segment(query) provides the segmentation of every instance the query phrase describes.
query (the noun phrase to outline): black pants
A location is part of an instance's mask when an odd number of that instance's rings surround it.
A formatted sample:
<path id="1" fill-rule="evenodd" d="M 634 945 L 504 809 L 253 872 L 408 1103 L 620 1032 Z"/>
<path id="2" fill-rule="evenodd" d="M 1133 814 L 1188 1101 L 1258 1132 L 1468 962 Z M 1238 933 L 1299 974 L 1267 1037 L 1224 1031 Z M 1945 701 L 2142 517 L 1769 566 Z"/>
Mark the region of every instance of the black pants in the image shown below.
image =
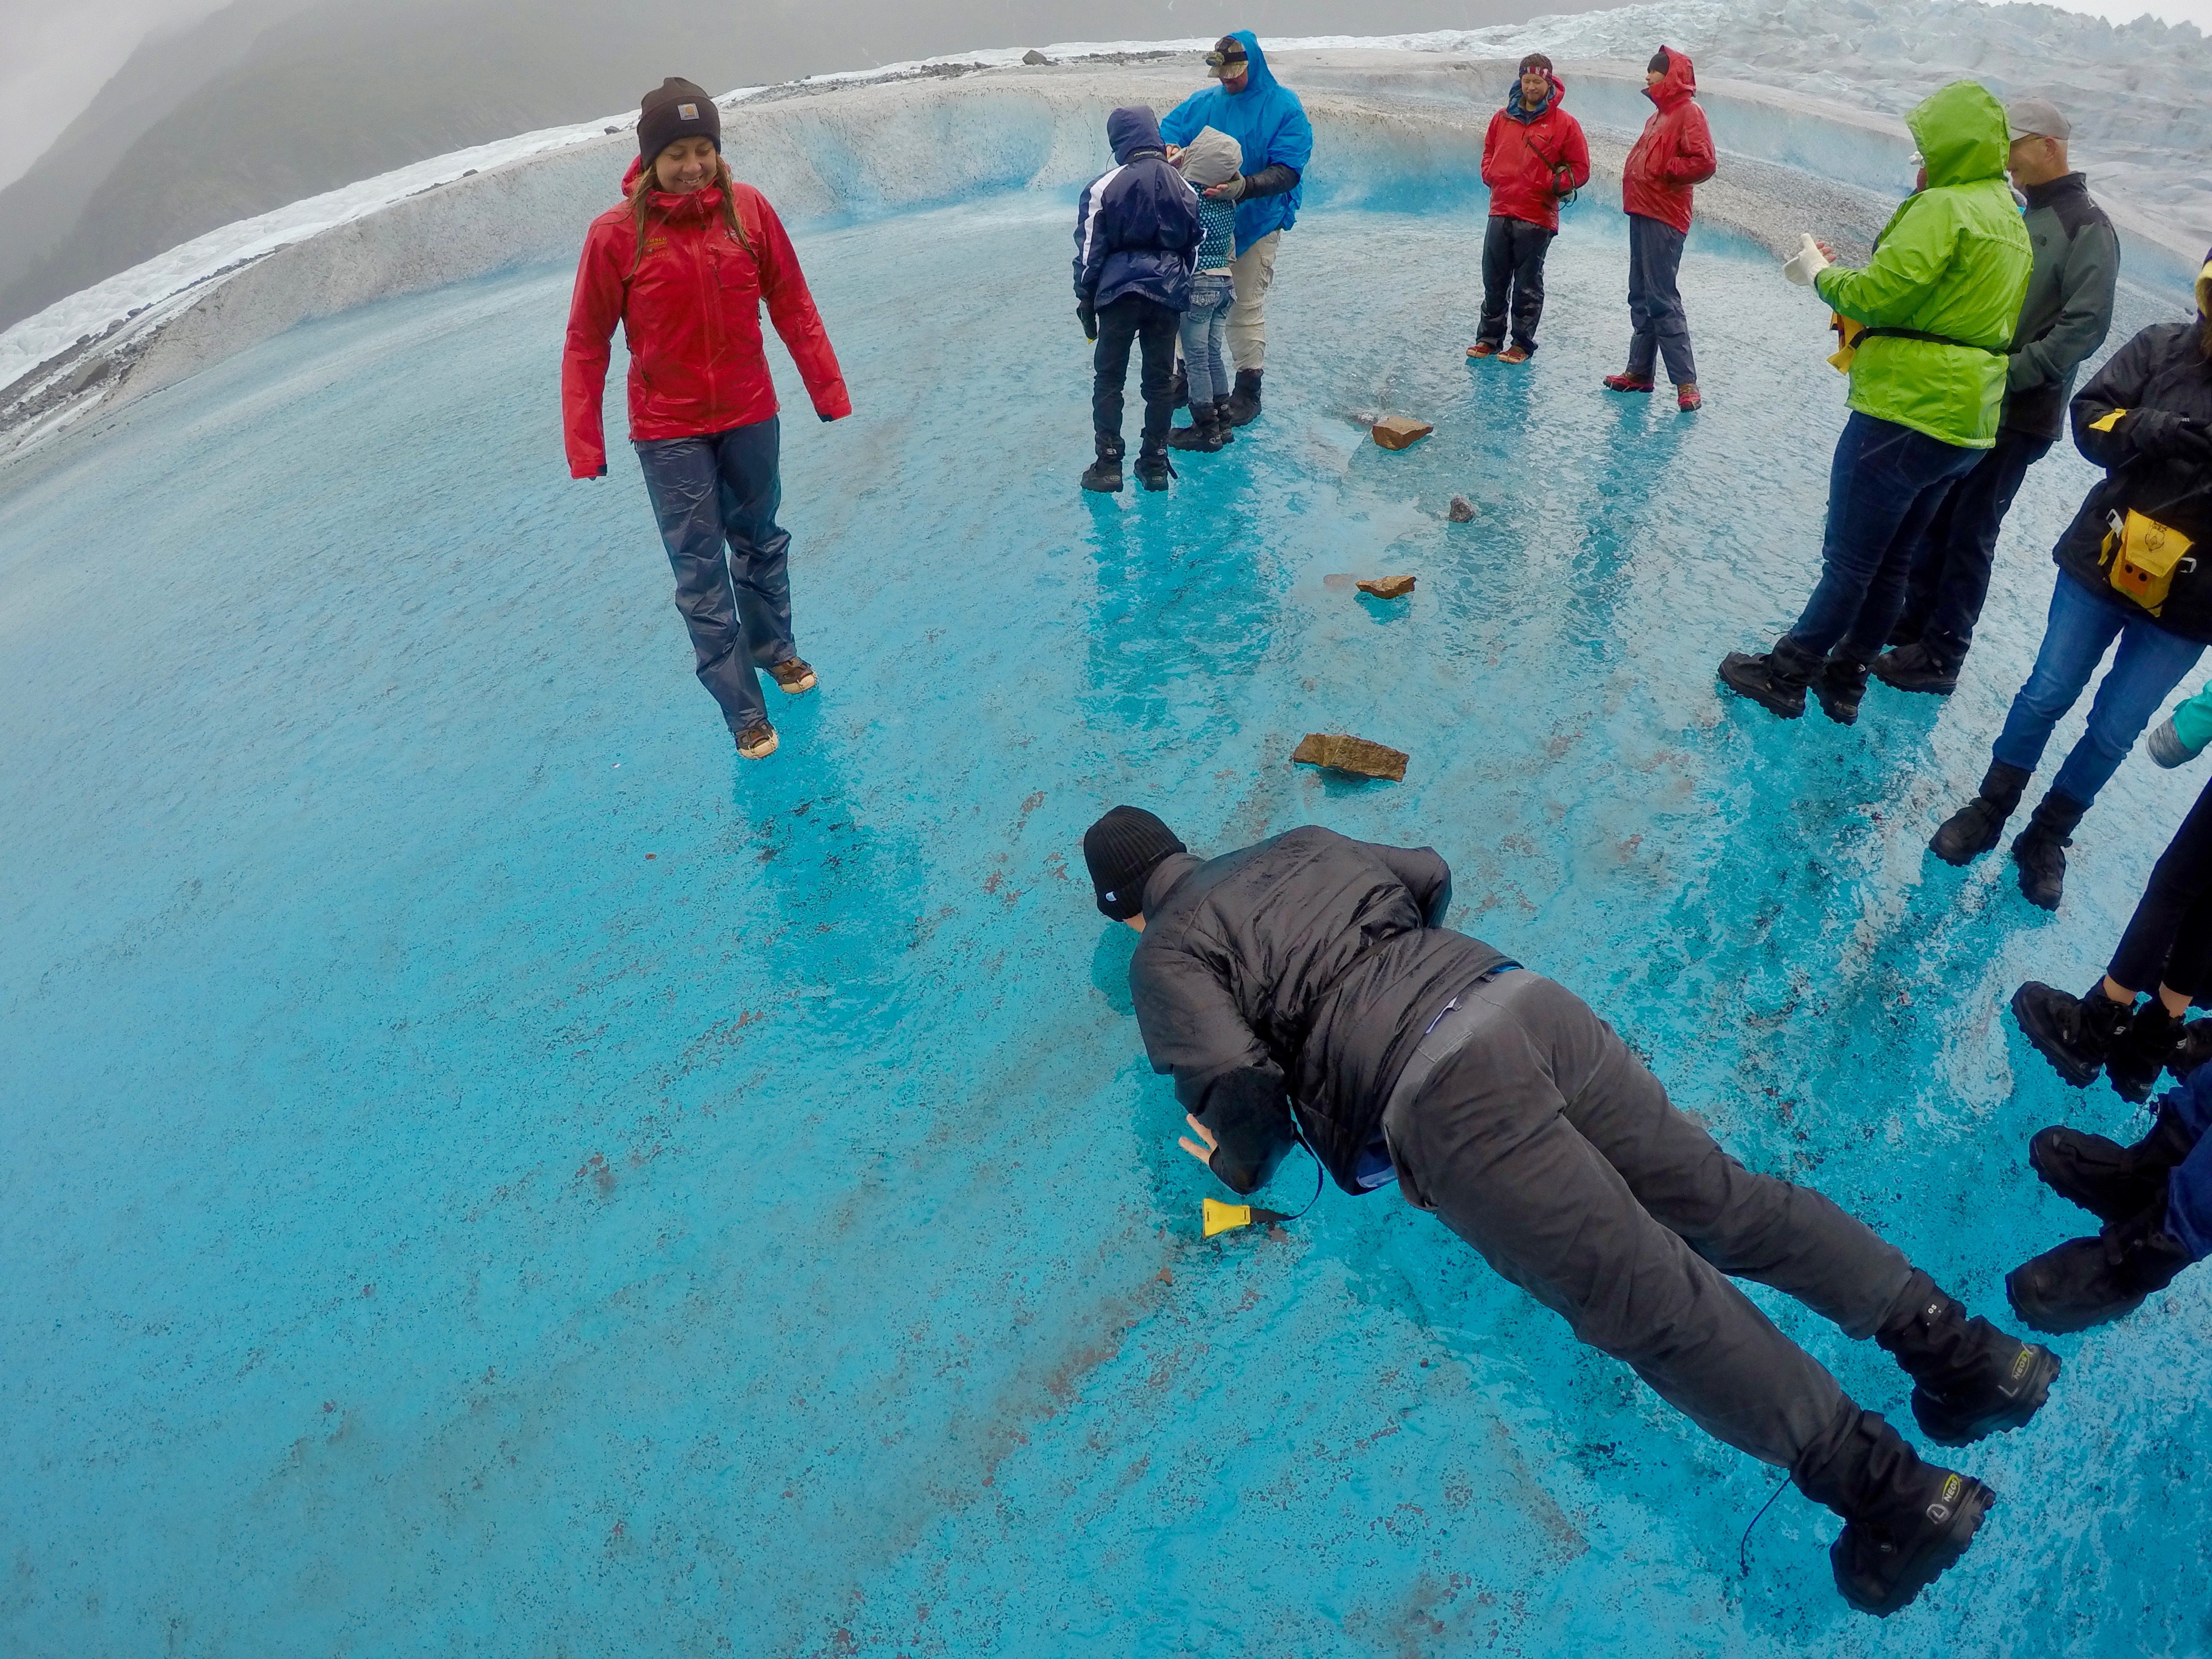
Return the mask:
<path id="1" fill-rule="evenodd" d="M 2208 969 L 2212 969 L 2212 785 L 2208 785 L 2159 860 L 2107 970 L 2117 985 L 2140 992 L 2154 990 L 2161 983 L 2194 1000 L 2207 988 Z"/>
<path id="2" fill-rule="evenodd" d="M 2000 528 L 2028 469 L 2049 452 L 2053 440 L 2006 428 L 1971 471 L 1953 483 L 1915 553 L 1908 580 L 1905 611 L 1890 637 L 1900 642 L 1917 640 L 1934 661 L 1954 670 L 1964 660 L 1989 587 Z"/>
<path id="3" fill-rule="evenodd" d="M 1554 232 L 1505 214 L 1489 216 L 1482 256 L 1483 299 L 1478 342 L 1497 347 L 1504 342 L 1510 305 L 1512 339 L 1523 351 L 1533 352 L 1536 347 L 1535 332 L 1544 303 L 1544 264 Z"/>
<path id="4" fill-rule="evenodd" d="M 1145 406 L 1144 438 L 1154 448 L 1164 445 L 1173 416 L 1170 386 L 1181 313 L 1152 301 L 1129 294 L 1097 311 L 1097 336 L 1094 357 L 1094 428 L 1098 435 L 1119 439 L 1121 431 L 1126 376 L 1133 338 L 1141 346 L 1140 390 Z"/>

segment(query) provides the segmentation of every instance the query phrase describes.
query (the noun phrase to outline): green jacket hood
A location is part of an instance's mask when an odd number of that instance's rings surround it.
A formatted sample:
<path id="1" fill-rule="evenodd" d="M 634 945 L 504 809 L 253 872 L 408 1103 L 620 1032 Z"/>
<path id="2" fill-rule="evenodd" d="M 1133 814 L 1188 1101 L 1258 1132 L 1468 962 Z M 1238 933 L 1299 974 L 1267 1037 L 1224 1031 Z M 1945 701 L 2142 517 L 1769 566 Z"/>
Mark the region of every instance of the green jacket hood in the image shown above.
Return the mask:
<path id="1" fill-rule="evenodd" d="M 2009 147 L 2007 118 L 2000 100 L 1978 82 L 1963 80 L 1948 84 L 1923 100 L 1905 118 L 1923 159 L 1930 187 L 1952 186 L 2003 176 Z"/>

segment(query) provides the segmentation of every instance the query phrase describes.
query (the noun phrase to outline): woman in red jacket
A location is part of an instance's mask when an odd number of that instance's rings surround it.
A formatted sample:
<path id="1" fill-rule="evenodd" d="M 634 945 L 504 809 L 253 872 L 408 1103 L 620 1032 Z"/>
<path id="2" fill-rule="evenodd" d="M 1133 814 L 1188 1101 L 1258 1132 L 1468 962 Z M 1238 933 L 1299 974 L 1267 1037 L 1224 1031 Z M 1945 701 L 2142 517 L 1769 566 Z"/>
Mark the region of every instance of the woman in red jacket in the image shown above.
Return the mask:
<path id="1" fill-rule="evenodd" d="M 625 179 L 626 203 L 599 216 L 588 228 L 577 275 L 562 369 L 566 449 L 574 477 L 605 475 L 601 410 L 612 329 L 620 321 L 628 347 L 630 434 L 673 570 L 702 683 L 716 699 L 745 759 L 765 759 L 778 744 L 755 669 L 764 666 L 787 694 L 805 692 L 817 682 L 793 641 L 786 532 L 778 526 L 780 425 L 758 315 L 762 301 L 798 367 L 819 417 L 827 422 L 851 413 L 849 396 L 789 240 L 773 208 L 756 189 L 734 180 L 720 155 L 719 110 L 695 84 L 672 77 L 644 99 L 638 122 L 639 159 Z"/>
<path id="2" fill-rule="evenodd" d="M 1694 101 L 1695 84 L 1692 60 L 1678 51 L 1662 46 L 1648 64 L 1646 95 L 1658 106 L 1623 164 L 1624 211 L 1629 216 L 1631 260 L 1628 297 L 1633 333 L 1626 372 L 1605 378 L 1605 386 L 1618 392 L 1652 392 L 1653 372 L 1662 351 L 1682 410 L 1701 406 L 1692 352 L 1677 284 L 1680 259 L 1692 219 L 1692 186 L 1715 175 L 1716 155 L 1705 118 Z"/>

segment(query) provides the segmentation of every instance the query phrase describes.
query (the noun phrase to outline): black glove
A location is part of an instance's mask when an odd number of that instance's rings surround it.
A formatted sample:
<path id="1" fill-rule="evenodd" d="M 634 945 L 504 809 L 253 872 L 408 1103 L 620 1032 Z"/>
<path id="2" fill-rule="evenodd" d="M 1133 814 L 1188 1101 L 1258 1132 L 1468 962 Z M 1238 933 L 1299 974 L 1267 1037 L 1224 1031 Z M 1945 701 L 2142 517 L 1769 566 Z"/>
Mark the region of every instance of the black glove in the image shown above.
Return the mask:
<path id="1" fill-rule="evenodd" d="M 1097 337 L 1097 314 L 1095 307 L 1089 301 L 1079 300 L 1076 309 L 1077 314 L 1086 340 L 1095 342 Z"/>
<path id="2" fill-rule="evenodd" d="M 2121 434 L 2128 438 L 2138 454 L 2148 459 L 2172 459 L 2182 455 L 2187 442 L 2187 428 L 2193 423 L 2169 410 L 2145 408 L 2128 410 L 2117 425 Z"/>

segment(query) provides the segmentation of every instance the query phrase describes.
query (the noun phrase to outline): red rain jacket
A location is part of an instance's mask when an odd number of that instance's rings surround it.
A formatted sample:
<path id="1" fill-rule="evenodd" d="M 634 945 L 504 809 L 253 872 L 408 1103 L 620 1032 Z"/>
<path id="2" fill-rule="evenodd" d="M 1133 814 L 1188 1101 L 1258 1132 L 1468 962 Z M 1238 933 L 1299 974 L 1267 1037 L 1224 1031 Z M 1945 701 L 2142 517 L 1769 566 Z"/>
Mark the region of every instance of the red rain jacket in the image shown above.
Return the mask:
<path id="1" fill-rule="evenodd" d="M 631 439 L 641 441 L 713 434 L 766 420 L 779 410 L 758 314 L 762 301 L 799 369 L 817 414 L 827 421 L 851 413 L 849 394 L 787 234 L 767 198 L 749 185 L 736 183 L 733 204 L 751 252 L 730 234 L 720 213 L 721 191 L 713 186 L 684 197 L 655 191 L 650 198 L 646 251 L 639 260 L 635 224 L 627 206 L 617 206 L 596 218 L 587 230 L 575 283 L 562 364 L 564 434 L 572 477 L 589 478 L 606 470 L 601 410 L 612 331 L 619 320 L 631 356 L 628 383 Z M 623 189 L 637 176 L 634 162 Z"/>
<path id="2" fill-rule="evenodd" d="M 1686 234 L 1692 222 L 1692 185 L 1713 177 L 1717 167 L 1706 118 L 1693 100 L 1696 88 L 1692 61 L 1677 49 L 1667 48 L 1670 65 L 1661 83 L 1645 93 L 1658 106 L 1623 164 L 1624 211 L 1660 220 Z"/>
<path id="3" fill-rule="evenodd" d="M 1591 171 L 1588 149 L 1580 123 L 1563 111 L 1564 82 L 1553 75 L 1554 91 L 1540 112 L 1529 121 L 1519 118 L 1519 86 L 1510 94 L 1508 105 L 1493 114 L 1486 131 L 1480 175 L 1491 191 L 1489 211 L 1558 231 L 1559 196 L 1584 185 Z"/>

